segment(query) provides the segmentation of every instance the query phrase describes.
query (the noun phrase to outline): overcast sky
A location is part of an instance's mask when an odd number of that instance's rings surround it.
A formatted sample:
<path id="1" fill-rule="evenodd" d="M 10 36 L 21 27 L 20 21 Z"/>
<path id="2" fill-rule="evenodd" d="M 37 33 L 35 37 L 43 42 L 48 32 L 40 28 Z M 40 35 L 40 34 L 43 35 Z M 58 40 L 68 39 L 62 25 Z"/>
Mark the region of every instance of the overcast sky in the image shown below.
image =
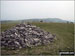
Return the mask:
<path id="1" fill-rule="evenodd" d="M 74 1 L 1 1 L 1 20 L 16 20 L 23 19 L 38 18 L 59 18 L 65 20 L 69 20 L 73 21 L 74 19 Z"/>

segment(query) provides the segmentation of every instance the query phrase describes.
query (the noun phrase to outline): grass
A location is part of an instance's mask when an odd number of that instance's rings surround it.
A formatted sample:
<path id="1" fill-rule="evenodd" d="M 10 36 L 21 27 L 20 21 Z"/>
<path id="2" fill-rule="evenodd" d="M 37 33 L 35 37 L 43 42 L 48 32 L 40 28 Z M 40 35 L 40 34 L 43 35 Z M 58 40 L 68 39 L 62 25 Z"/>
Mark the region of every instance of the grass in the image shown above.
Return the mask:
<path id="1" fill-rule="evenodd" d="M 7 52 L 7 49 L 2 49 L 1 51 L 3 55 L 6 54 L 4 55 L 8 54 L 6 55 L 18 54 L 16 55 L 20 54 L 31 55 L 54 55 L 59 54 L 59 51 L 74 51 L 74 24 L 70 23 L 44 23 L 37 22 L 33 23 L 30 23 L 39 27 L 40 27 L 40 28 L 52 33 L 53 34 L 57 35 L 56 36 L 56 38 L 53 43 L 51 43 L 48 45 L 43 45 L 35 47 L 29 48 L 25 48 L 18 50 L 8 50 Z M 19 23 L 7 23 L 5 24 L 1 24 L 1 31 L 3 31 L 12 27 L 16 25 L 17 24 Z"/>

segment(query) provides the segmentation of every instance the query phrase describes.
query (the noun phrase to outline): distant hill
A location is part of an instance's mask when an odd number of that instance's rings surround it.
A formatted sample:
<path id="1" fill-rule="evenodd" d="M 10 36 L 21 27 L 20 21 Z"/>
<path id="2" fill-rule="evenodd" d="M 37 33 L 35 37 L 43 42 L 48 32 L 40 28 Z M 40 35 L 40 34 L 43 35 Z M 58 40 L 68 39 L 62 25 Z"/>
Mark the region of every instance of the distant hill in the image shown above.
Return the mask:
<path id="1" fill-rule="evenodd" d="M 40 22 L 42 20 L 44 22 L 66 22 L 68 21 L 64 20 L 57 18 L 45 18 L 41 19 L 37 18 L 39 19 L 28 19 L 24 21 L 33 22 Z"/>
<path id="2" fill-rule="evenodd" d="M 1 23 L 10 22 L 41 22 L 39 21 L 48 22 L 54 22 L 63 23 L 70 22 L 72 21 L 68 21 L 57 18 L 31 18 L 33 19 L 29 19 L 17 20 L 5 20 L 1 21 Z"/>

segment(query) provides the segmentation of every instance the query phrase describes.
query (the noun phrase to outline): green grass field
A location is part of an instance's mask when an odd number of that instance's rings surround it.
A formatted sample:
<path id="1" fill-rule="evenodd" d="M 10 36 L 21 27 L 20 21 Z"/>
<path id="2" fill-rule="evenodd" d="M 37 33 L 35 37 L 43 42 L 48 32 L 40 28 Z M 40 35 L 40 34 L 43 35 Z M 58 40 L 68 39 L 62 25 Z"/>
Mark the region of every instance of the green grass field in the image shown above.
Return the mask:
<path id="1" fill-rule="evenodd" d="M 74 51 L 74 24 L 70 23 L 46 23 L 37 22 L 33 23 L 30 23 L 39 27 L 40 27 L 40 28 L 52 33 L 53 34 L 57 35 L 56 36 L 56 38 L 53 43 L 48 44 L 50 45 L 42 46 L 44 45 L 30 48 L 25 48 L 18 50 L 14 50 L 2 49 L 1 52 L 4 56 L 4 54 L 7 55 L 18 54 L 23 55 L 21 54 L 30 55 L 41 55 L 39 54 L 43 55 L 41 54 L 46 55 L 55 55 L 59 54 L 59 51 Z M 14 23 L 9 23 L 1 24 L 1 31 L 3 31 L 7 29 L 9 29 L 19 23 L 16 22 Z"/>

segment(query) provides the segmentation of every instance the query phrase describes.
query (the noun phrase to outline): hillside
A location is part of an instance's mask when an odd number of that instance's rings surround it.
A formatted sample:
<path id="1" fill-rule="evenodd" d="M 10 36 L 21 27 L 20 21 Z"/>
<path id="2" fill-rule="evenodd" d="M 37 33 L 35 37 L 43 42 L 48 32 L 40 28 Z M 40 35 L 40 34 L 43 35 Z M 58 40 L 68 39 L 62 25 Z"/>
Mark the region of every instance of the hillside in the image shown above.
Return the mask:
<path id="1" fill-rule="evenodd" d="M 40 55 L 38 54 L 48 55 L 52 55 L 59 54 L 59 51 L 74 51 L 74 24 L 70 23 L 42 23 L 37 22 L 33 23 L 30 23 L 39 27 L 40 27 L 40 28 L 52 33 L 56 35 L 56 40 L 51 44 L 44 46 L 39 46 L 31 48 L 26 48 L 19 50 L 11 50 L 11 51 L 7 49 L 2 49 L 1 51 L 3 55 L 6 54 L 10 54 L 8 55 L 13 54 L 23 54 L 27 55 L 28 54 L 32 55 L 36 54 Z M 19 23 L 14 22 L 16 23 L 11 23 L 1 24 L 1 30 L 3 31 L 12 27 L 16 25 L 17 24 Z M 7 52 L 7 50 L 8 50 L 8 51 Z"/>

